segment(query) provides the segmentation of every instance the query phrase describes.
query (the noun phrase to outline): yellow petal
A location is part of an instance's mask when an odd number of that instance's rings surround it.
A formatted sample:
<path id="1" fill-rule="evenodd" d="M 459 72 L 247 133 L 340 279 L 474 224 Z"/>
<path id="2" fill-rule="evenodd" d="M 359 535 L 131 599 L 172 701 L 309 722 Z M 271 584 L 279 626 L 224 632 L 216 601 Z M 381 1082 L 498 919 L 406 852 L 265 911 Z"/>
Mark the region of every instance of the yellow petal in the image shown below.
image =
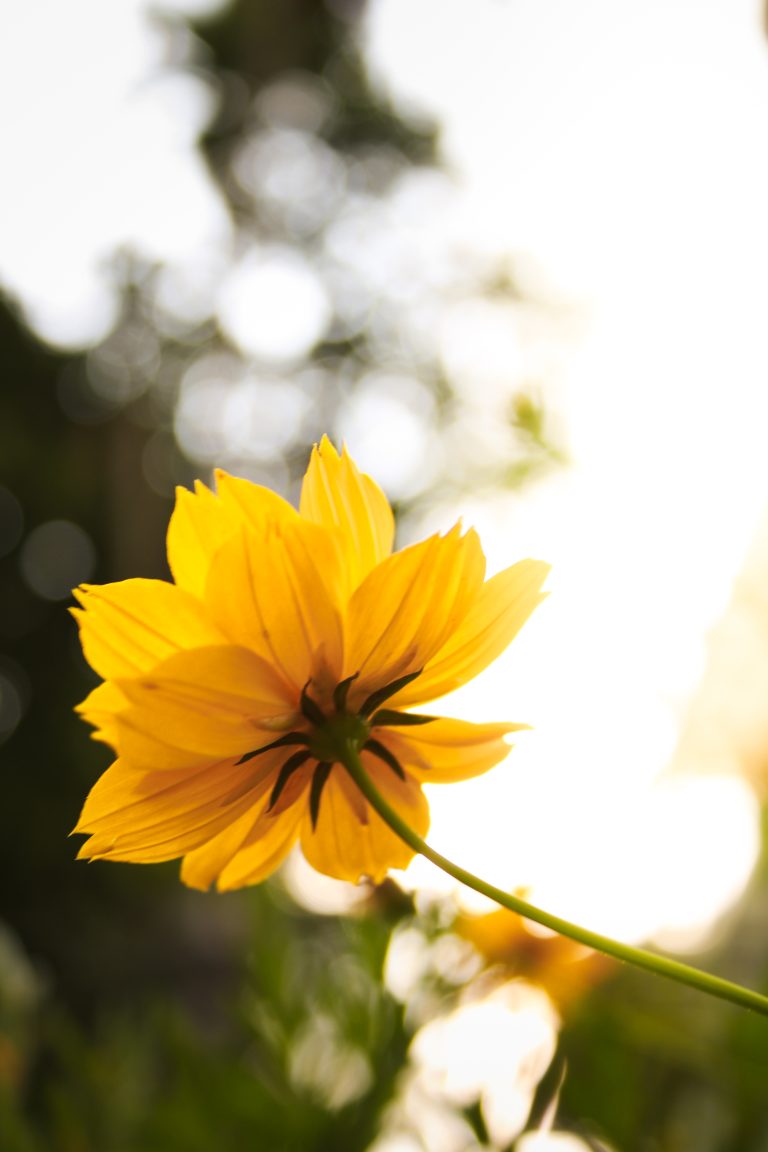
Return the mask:
<path id="1" fill-rule="evenodd" d="M 476 723 L 444 718 L 437 718 L 427 724 L 405 728 L 389 727 L 375 730 L 374 736 L 389 748 L 403 768 L 423 783 L 448 783 L 478 776 L 494 766 L 506 757 L 511 748 L 502 737 L 514 731 L 524 729 L 526 725 L 507 723 Z"/>
<path id="2" fill-rule="evenodd" d="M 298 518 L 295 510 L 276 493 L 243 479 L 232 477 L 222 471 L 217 471 L 217 495 L 197 480 L 194 493 L 182 488 L 177 489 L 176 503 L 169 525 L 167 539 L 168 562 L 176 584 L 196 596 L 201 597 L 204 591 L 211 559 L 222 544 L 246 526 L 260 526 L 267 520 L 288 520 Z"/>
<path id="3" fill-rule="evenodd" d="M 379 883 L 390 868 L 405 868 L 413 856 L 413 852 L 366 803 L 367 824 L 361 822 L 359 812 L 359 793 L 344 769 L 337 765 L 332 769 L 321 796 L 317 828 L 313 829 L 309 813 L 305 811 L 300 834 L 302 851 L 310 864 L 320 872 L 339 879 L 355 882 L 366 876 Z M 425 836 L 429 825 L 429 808 L 419 785 L 411 778 L 402 781 L 390 770 L 365 751 L 362 762 L 385 798 L 420 836 Z"/>
<path id="4" fill-rule="evenodd" d="M 84 585 L 74 592 L 83 608 L 71 610 L 78 620 L 84 654 L 97 673 L 105 679 L 131 676 L 145 671 L 180 649 L 222 643 L 226 639 L 209 619 L 199 601 L 186 592 L 165 581 L 138 578 L 100 586 Z"/>
<path id="5" fill-rule="evenodd" d="M 95 726 L 96 730 L 92 735 L 96 739 L 102 740 L 114 746 L 116 735 L 115 714 L 125 709 L 128 704 L 127 698 L 113 682 L 106 681 L 96 687 L 76 709 L 86 722 Z"/>
<path id="6" fill-rule="evenodd" d="M 201 648 L 175 654 L 141 677 L 118 681 L 118 686 L 129 701 L 129 707 L 114 717 L 119 754 L 128 764 L 145 769 L 193 765 L 201 760 L 240 756 L 270 742 L 273 737 L 268 726 L 290 715 L 292 703 L 283 683 L 270 665 L 248 650 L 232 646 Z M 182 763 L 163 760 L 169 747 L 180 750 L 186 758 Z"/>
<path id="7" fill-rule="evenodd" d="M 438 698 L 468 682 L 482 671 L 506 649 L 536 607 L 546 596 L 541 587 L 549 571 L 549 565 L 536 560 L 523 560 L 493 577 L 484 584 L 474 604 L 457 630 L 426 665 L 423 674 L 399 692 L 388 703 L 388 707 L 402 707 L 421 704 Z"/>
<path id="8" fill-rule="evenodd" d="M 347 558 L 347 592 L 351 593 L 368 573 L 391 553 L 394 531 L 394 518 L 386 496 L 370 477 L 360 473 L 345 447 L 340 456 L 326 435 L 313 451 L 301 490 L 300 511 L 302 516 L 323 526 L 340 530 L 343 536 Z"/>
<path id="9" fill-rule="evenodd" d="M 260 531 L 266 522 L 291 523 L 300 518 L 294 507 L 272 490 L 242 478 L 231 476 L 219 468 L 215 472 L 218 497 L 223 507 L 236 520 L 236 528 L 246 527 Z"/>
<path id="10" fill-rule="evenodd" d="M 181 869 L 181 879 L 187 886 L 203 891 L 208 890 L 213 882 L 238 851 L 259 815 L 259 809 L 269 801 L 266 793 L 259 808 L 250 809 L 216 836 L 184 856 Z"/>
<path id="11" fill-rule="evenodd" d="M 156 863 L 178 858 L 204 844 L 217 835 L 249 808 L 248 802 L 242 799 L 237 806 L 212 814 L 210 807 L 196 809 L 175 820 L 149 827 L 140 832 L 128 833 L 116 837 L 94 834 L 83 845 L 78 853 L 78 859 L 101 859 L 119 862 L 146 863 Z"/>
<path id="12" fill-rule="evenodd" d="M 126 707 L 127 701 L 124 695 L 112 681 L 105 681 L 92 690 L 82 703 L 76 706 L 76 711 L 89 721 L 91 717 L 106 717 L 122 710 Z"/>
<path id="13" fill-rule="evenodd" d="M 282 813 L 263 812 L 258 818 L 242 845 L 219 875 L 217 885 L 218 891 L 229 891 L 248 885 L 259 883 L 276 870 L 286 857 L 297 840 L 299 824 L 303 813 L 303 806 L 296 804 Z"/>
<path id="14" fill-rule="evenodd" d="M 213 493 L 202 482 L 196 481 L 194 493 L 181 487 L 177 488 L 175 507 L 170 519 L 167 535 L 167 554 L 169 566 L 176 584 L 193 595 L 202 597 L 211 557 L 224 541 L 237 530 L 236 522 Z"/>
<path id="15" fill-rule="evenodd" d="M 255 787 L 274 769 L 274 759 L 255 768 L 253 761 L 243 766 L 232 759 L 193 770 L 183 769 L 172 772 L 143 772 L 134 770 L 119 759 L 97 780 L 87 798 L 75 831 L 113 836 L 148 826 L 206 804 L 213 809 L 221 808 L 225 801 L 246 791 L 245 784 Z M 265 753 L 265 761 L 271 754 Z"/>
<path id="16" fill-rule="evenodd" d="M 387 684 L 424 666 L 460 626 L 482 587 L 485 562 L 476 532 L 472 531 L 461 537 L 458 524 L 449 534 L 430 538 L 394 554 L 375 568 L 353 595 L 347 615 L 347 648 L 345 660 L 345 675 L 359 674 L 355 694 Z"/>
<path id="17" fill-rule="evenodd" d="M 135 771 L 148 772 L 168 772 L 185 771 L 190 773 L 210 765 L 215 759 L 210 753 L 198 752 L 169 743 L 155 735 L 146 733 L 142 727 L 136 725 L 133 718 L 124 713 L 115 723 L 113 744 L 121 759 Z"/>
<path id="18" fill-rule="evenodd" d="M 230 800 L 227 792 L 222 796 L 219 788 L 213 796 L 209 790 L 194 797 L 186 794 L 183 786 L 178 786 L 175 804 L 158 805 L 149 801 L 138 804 L 121 814 L 123 819 L 112 823 L 105 820 L 80 850 L 79 858 L 97 858 L 148 863 L 176 858 L 208 843 L 248 813 L 256 816 L 266 801 L 272 786 L 271 773 L 247 789 L 235 788 L 235 799 Z"/>
<path id="19" fill-rule="evenodd" d="M 234 643 L 246 645 L 272 664 L 297 695 L 312 675 L 314 653 L 322 646 L 325 658 L 339 680 L 342 660 L 342 627 L 338 603 L 341 560 L 336 537 L 313 523 L 298 520 L 286 524 L 267 523 L 260 531 L 241 532 L 220 549 L 212 563 L 206 588 L 206 604 L 212 617 Z"/>
<path id="20" fill-rule="evenodd" d="M 89 832 L 98 821 L 124 807 L 172 786 L 184 777 L 185 773 L 177 773 L 175 777 L 170 774 L 165 775 L 161 784 L 157 782 L 157 777 L 153 774 L 138 773 L 127 768 L 125 764 L 117 759 L 99 778 L 91 789 L 83 807 L 78 823 L 74 829 L 74 833 Z"/>

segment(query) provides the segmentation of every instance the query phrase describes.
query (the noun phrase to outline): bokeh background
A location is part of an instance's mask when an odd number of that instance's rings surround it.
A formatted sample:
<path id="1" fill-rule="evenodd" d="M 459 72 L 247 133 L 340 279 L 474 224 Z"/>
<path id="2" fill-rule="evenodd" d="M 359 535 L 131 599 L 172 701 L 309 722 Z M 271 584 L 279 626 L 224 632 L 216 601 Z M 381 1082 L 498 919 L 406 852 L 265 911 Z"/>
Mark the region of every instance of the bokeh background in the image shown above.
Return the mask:
<path id="1" fill-rule="evenodd" d="M 223 896 L 182 890 L 176 866 L 78 865 L 69 831 L 107 755 L 71 713 L 92 685 L 67 610 L 75 583 L 167 574 L 163 537 L 175 489 L 222 466 L 295 498 L 311 445 L 326 431 L 380 481 L 396 507 L 401 544 L 462 518 L 479 528 L 493 571 L 527 554 L 552 561 L 551 597 L 502 661 L 444 708 L 467 718 L 529 721 L 509 761 L 485 778 L 432 794 L 432 843 L 482 875 L 598 930 L 641 941 L 768 992 L 768 878 L 762 830 L 768 780 L 768 227 L 768 49 L 760 6 L 752 0 L 281 0 L 0 0 L 0 346 L 0 1150 L 18 1152 L 241 1152 L 420 1152 L 584 1152 L 766 1152 L 768 1031 L 764 1020 L 598 959 L 471 899 L 420 862 L 375 890 L 326 882 L 295 859 L 267 886 Z"/>

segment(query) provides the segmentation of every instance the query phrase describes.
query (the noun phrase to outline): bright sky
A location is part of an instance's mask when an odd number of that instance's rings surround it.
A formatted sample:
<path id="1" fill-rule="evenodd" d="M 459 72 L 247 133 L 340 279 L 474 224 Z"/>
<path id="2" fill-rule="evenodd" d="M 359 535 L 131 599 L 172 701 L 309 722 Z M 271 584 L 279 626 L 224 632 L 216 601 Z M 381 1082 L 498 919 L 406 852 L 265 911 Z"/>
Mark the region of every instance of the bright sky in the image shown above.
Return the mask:
<path id="1" fill-rule="evenodd" d="M 496 567 L 529 552 L 553 561 L 552 596 L 498 672 L 464 695 L 463 707 L 536 723 L 503 769 L 453 792 L 433 790 L 433 841 L 503 884 L 529 883 L 540 902 L 609 931 L 635 936 L 659 933 L 681 944 L 745 882 L 757 843 L 756 814 L 751 795 L 733 778 L 654 782 L 674 749 L 681 712 L 702 671 L 707 631 L 721 614 L 766 500 L 768 247 L 768 157 L 764 145 L 768 60 L 756 2 L 725 0 L 617 4 L 611 0 L 530 0 L 501 4 L 488 0 L 373 0 L 367 40 L 373 73 L 401 110 L 438 118 L 443 156 L 463 185 L 482 242 L 532 257 L 550 293 L 575 305 L 582 321 L 569 358 L 560 402 L 574 469 L 526 497 L 463 511 L 479 527 Z"/>
<path id="2" fill-rule="evenodd" d="M 182 25 L 167 27 L 151 16 L 214 11 L 221 0 L 109 0 L 72 0 L 64 5 L 55 0 L 6 0 L 0 7 L 0 105 L 3 109 L 3 147 L 11 161 L 5 168 L 0 200 L 0 283 L 21 302 L 33 327 L 52 343 L 75 348 L 101 339 L 114 324 L 120 300 L 109 270 L 116 250 L 128 248 L 141 257 L 177 265 L 192 251 L 198 265 L 209 251 L 226 243 L 230 223 L 195 145 L 214 108 L 213 97 L 201 78 L 167 64 L 186 55 Z"/>

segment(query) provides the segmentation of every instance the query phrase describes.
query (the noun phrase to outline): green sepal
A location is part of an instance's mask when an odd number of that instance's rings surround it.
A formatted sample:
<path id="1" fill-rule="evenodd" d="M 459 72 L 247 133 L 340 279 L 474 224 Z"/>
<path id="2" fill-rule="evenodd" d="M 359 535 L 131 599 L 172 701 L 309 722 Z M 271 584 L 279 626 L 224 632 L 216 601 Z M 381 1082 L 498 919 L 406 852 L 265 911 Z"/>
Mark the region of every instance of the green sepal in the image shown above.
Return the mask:
<path id="1" fill-rule="evenodd" d="M 388 709 L 380 709 L 370 718 L 371 727 L 382 726 L 400 726 L 405 727 L 423 725 L 438 718 L 433 716 L 410 713 L 406 713 Z"/>
<path id="2" fill-rule="evenodd" d="M 333 700 L 337 713 L 341 713 L 345 712 L 349 690 L 354 680 L 358 678 L 359 673 L 356 673 L 339 682 L 333 692 Z"/>
<path id="3" fill-rule="evenodd" d="M 305 718 L 317 727 L 321 727 L 326 723 L 327 718 L 319 706 L 307 693 L 307 687 L 311 681 L 307 681 L 302 690 L 300 701 L 300 709 Z"/>
<path id="4" fill-rule="evenodd" d="M 245 754 L 237 762 L 238 766 L 263 753 L 280 747 L 296 745 L 303 745 L 308 747 L 309 743 L 306 734 L 298 732 L 290 732 L 280 737 L 268 744 Z"/>
<path id="5" fill-rule="evenodd" d="M 373 712 L 388 699 L 401 689 L 416 679 L 421 675 L 423 668 L 401 677 L 371 694 L 359 709 L 359 713 L 367 718 Z"/>
<path id="6" fill-rule="evenodd" d="M 316 829 L 322 792 L 325 784 L 331 772 L 332 764 L 328 762 L 320 762 L 313 775 L 311 783 L 309 805 L 310 803 L 310 813 L 313 831 Z"/>
<path id="7" fill-rule="evenodd" d="M 288 781 L 295 771 L 305 763 L 310 758 L 311 754 L 308 750 L 303 750 L 295 753 L 286 760 L 279 772 L 278 777 L 272 790 L 267 808 L 268 811 L 272 809 L 277 802 Z"/>
<path id="8" fill-rule="evenodd" d="M 391 751 L 378 741 L 374 739 L 369 739 L 364 746 L 364 750 L 370 752 L 390 767 L 401 780 L 405 781 L 406 778 L 405 773 L 398 761 Z"/>

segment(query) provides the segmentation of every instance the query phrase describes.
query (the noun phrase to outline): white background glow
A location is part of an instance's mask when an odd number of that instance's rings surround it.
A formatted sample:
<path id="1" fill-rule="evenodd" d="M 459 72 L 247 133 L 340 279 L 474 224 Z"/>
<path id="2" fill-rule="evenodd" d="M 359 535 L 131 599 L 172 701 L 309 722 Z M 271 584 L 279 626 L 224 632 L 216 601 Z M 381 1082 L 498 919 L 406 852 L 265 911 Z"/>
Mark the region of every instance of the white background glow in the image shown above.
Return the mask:
<path id="1" fill-rule="evenodd" d="M 231 224 L 195 146 L 214 109 L 213 96 L 200 78 L 168 66 L 172 34 L 151 14 L 214 11 L 219 0 L 173 0 L 155 5 L 146 0 L 73 0 L 63 5 L 54 0 L 6 1 L 0 8 L 0 105 L 3 109 L 3 148 L 12 162 L 5 166 L 0 198 L 0 281 L 22 305 L 28 320 L 45 339 L 64 347 L 77 347 L 105 337 L 115 322 L 119 301 L 109 270 L 117 249 L 129 246 L 144 259 L 176 261 L 192 249 L 201 257 L 208 246 L 225 242 Z"/>
<path id="2" fill-rule="evenodd" d="M 319 280 L 308 263 L 292 252 L 276 249 L 269 251 L 255 250 L 246 254 L 224 282 L 219 307 L 219 320 L 224 331 L 244 353 L 278 363 L 302 360 L 322 334 L 329 318 L 329 305 Z"/>
<path id="3" fill-rule="evenodd" d="M 495 671 L 456 700 L 456 712 L 534 722 L 505 767 L 458 790 L 432 790 L 433 840 L 505 885 L 527 884 L 549 907 L 626 936 L 660 935 L 694 945 L 709 918 L 741 890 L 757 848 L 756 807 L 747 789 L 733 779 L 654 783 L 673 755 L 683 713 L 704 669 L 706 633 L 723 612 L 767 496 L 763 432 L 768 422 L 766 313 L 768 308 L 768 157 L 763 146 L 768 67 L 758 4 L 750 0 L 618 5 L 606 1 L 528 0 L 514 4 L 452 0 L 373 0 L 367 28 L 372 74 L 403 112 L 437 119 L 444 156 L 460 179 L 480 244 L 531 253 L 550 292 L 576 307 L 580 318 L 559 399 L 574 467 L 526 496 L 463 509 L 466 522 L 478 523 L 494 569 L 528 553 L 553 561 L 552 596 Z M 513 323 L 478 349 L 476 317 L 449 332 L 444 354 L 476 376 L 493 392 L 492 352 L 514 372 L 517 340 Z M 418 863 L 413 873 L 426 881 L 432 872 Z M 735 766 L 725 759 L 714 767 L 726 775 Z"/>

